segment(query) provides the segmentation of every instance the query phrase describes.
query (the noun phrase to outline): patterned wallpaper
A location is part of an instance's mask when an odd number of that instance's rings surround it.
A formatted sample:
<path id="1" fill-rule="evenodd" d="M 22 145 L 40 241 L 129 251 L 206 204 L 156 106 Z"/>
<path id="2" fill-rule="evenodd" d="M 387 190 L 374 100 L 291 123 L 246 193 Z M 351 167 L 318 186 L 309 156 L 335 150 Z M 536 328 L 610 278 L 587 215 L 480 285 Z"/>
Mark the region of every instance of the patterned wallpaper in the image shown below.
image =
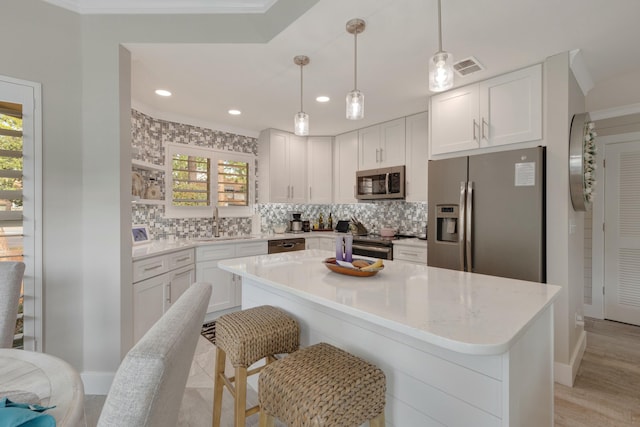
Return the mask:
<path id="1" fill-rule="evenodd" d="M 426 225 L 427 211 L 426 203 L 413 203 L 401 201 L 378 201 L 354 204 L 306 205 L 284 204 L 256 204 L 256 212 L 261 216 L 261 230 L 265 233 L 272 231 L 275 225 L 285 223 L 290 219 L 290 212 L 302 212 L 302 218 L 314 222 L 321 212 L 325 218 L 331 213 L 335 223 L 340 219 L 348 219 L 355 215 L 372 232 L 384 226 L 397 227 L 400 231 L 415 233 L 423 232 Z M 256 156 L 256 196 L 257 198 L 260 177 L 257 159 L 257 138 L 233 134 L 195 126 L 157 119 L 132 109 L 132 158 L 159 165 L 164 165 L 165 143 L 181 143 L 252 154 Z M 208 218 L 191 218 L 185 219 L 165 218 L 163 205 L 132 204 L 132 224 L 147 224 L 154 239 L 163 239 L 212 236 L 212 220 Z M 221 218 L 220 229 L 230 235 L 251 234 L 251 218 Z M 159 182 L 164 199 L 164 177 L 162 172 L 133 168 L 148 183 L 151 177 Z"/>

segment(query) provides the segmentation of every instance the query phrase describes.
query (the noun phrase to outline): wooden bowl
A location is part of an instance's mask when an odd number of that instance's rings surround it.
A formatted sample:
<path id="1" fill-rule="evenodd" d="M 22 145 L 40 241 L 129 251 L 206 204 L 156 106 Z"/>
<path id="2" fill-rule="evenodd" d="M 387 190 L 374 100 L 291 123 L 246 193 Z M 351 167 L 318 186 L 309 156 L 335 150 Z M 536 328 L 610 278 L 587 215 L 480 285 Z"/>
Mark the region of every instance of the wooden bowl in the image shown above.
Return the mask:
<path id="1" fill-rule="evenodd" d="M 337 273 L 347 275 L 359 277 L 368 277 L 372 276 L 376 274 L 380 271 L 384 269 L 384 266 L 372 270 L 364 271 L 357 268 L 352 268 L 338 265 L 336 261 L 335 257 L 331 258 L 328 258 L 323 261 L 323 264 L 330 270 Z M 364 260 L 372 264 L 374 261 Z M 355 257 L 353 261 L 357 260 Z"/>

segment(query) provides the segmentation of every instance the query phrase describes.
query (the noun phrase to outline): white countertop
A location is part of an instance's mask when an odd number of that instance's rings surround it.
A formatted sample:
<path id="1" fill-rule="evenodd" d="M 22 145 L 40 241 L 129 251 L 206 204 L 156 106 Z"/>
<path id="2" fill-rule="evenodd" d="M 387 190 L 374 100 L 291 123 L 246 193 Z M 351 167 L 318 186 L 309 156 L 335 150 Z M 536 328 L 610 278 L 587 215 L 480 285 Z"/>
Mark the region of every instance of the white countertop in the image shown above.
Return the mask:
<path id="1" fill-rule="evenodd" d="M 385 269 L 370 277 L 353 277 L 331 272 L 321 262 L 326 258 L 332 256 L 330 252 L 318 250 L 303 251 L 232 259 L 221 261 L 217 264 L 222 269 L 253 280 L 260 284 L 274 288 L 441 347 L 464 354 L 491 355 L 504 353 L 537 315 L 550 305 L 557 296 L 561 288 L 556 286 L 430 267 L 399 261 L 385 261 Z"/>
<path id="2" fill-rule="evenodd" d="M 148 243 L 133 246 L 132 251 L 132 258 L 134 261 L 154 256 L 205 245 L 213 245 L 232 244 L 246 242 L 298 238 L 317 238 L 315 237 L 334 239 L 336 232 L 312 232 L 294 233 L 263 233 L 258 235 L 244 236 L 223 236 L 219 238 L 204 238 L 184 239 L 162 240 L 153 240 Z M 399 245 L 426 247 L 426 241 L 417 239 L 404 239 L 393 243 Z"/>

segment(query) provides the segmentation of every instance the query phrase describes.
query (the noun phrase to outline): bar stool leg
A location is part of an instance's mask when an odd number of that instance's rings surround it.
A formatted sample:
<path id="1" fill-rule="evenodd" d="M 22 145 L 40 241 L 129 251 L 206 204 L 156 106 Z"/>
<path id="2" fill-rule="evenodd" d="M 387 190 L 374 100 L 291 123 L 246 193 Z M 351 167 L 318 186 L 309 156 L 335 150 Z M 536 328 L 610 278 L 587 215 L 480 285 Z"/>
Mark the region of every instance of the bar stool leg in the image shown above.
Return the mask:
<path id="1" fill-rule="evenodd" d="M 247 368 L 241 367 L 236 367 L 235 372 L 235 382 L 234 380 L 235 388 L 235 427 L 245 427 L 246 413 L 246 402 L 247 380 Z"/>
<path id="2" fill-rule="evenodd" d="M 382 412 L 382 413 L 373 419 L 372 418 L 369 422 L 369 426 L 372 427 L 385 427 L 385 419 L 384 412 Z"/>
<path id="3" fill-rule="evenodd" d="M 271 416 L 267 414 L 263 411 L 260 412 L 259 423 L 259 427 L 274 427 L 275 423 L 274 421 L 274 417 Z"/>
<path id="4" fill-rule="evenodd" d="M 226 356 L 225 352 L 219 348 L 216 348 L 216 361 L 214 371 L 214 388 L 213 411 L 213 416 L 212 427 L 220 427 L 221 420 L 222 404 L 224 381 L 223 376 L 224 376 Z"/>

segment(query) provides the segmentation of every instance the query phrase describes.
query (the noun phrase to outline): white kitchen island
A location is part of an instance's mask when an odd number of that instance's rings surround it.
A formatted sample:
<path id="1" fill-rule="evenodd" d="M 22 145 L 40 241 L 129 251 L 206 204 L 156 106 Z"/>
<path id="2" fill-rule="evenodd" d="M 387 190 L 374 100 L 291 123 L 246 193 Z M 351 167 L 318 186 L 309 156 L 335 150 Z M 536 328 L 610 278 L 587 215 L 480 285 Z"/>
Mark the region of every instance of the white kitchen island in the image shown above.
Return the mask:
<path id="1" fill-rule="evenodd" d="M 322 341 L 328 342 L 371 361 L 383 369 L 387 378 L 386 425 L 401 427 L 448 426 L 553 426 L 553 302 L 561 287 L 430 267 L 399 261 L 386 261 L 384 270 L 371 277 L 351 277 L 329 271 L 321 262 L 332 253 L 318 250 L 301 251 L 219 261 L 219 267 L 242 277 L 242 308 L 268 304 L 280 307 L 296 317 L 301 327 L 301 344 L 305 346 Z"/>

